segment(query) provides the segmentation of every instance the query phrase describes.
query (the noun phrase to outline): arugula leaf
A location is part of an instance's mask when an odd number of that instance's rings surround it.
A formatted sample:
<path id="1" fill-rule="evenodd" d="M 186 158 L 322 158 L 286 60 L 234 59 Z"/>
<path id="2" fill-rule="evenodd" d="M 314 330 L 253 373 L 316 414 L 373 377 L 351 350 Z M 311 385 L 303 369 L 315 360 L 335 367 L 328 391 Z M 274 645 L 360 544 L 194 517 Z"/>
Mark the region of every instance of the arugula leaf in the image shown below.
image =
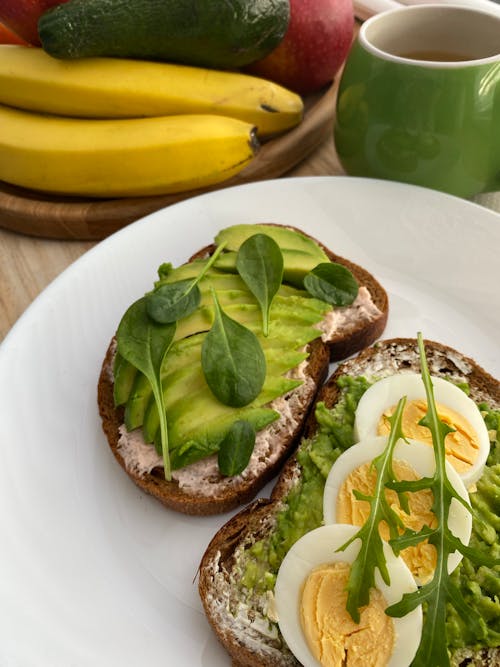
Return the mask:
<path id="1" fill-rule="evenodd" d="M 402 416 L 406 398 L 401 398 L 394 413 L 390 418 L 391 428 L 388 443 L 383 452 L 371 462 L 376 471 L 376 483 L 373 495 L 369 496 L 353 490 L 356 498 L 370 503 L 370 513 L 368 519 L 360 529 L 350 540 L 340 547 L 337 551 L 344 551 L 355 539 L 361 539 L 362 543 L 358 555 L 352 564 L 347 586 L 348 595 L 346 607 L 355 622 L 359 624 L 360 616 L 359 609 L 369 603 L 370 589 L 375 587 L 375 568 L 378 568 L 385 583 L 390 585 L 390 579 L 383 550 L 383 541 L 380 535 L 379 526 L 380 522 L 385 520 L 389 526 L 390 536 L 394 539 L 398 534 L 398 529 L 403 527 L 401 520 L 391 507 L 386 497 L 385 490 L 386 483 L 396 481 L 392 465 L 392 456 L 394 448 L 399 439 L 403 437 L 401 426 Z"/>
<path id="2" fill-rule="evenodd" d="M 147 301 L 147 311 L 150 317 L 159 323 L 165 324 L 175 322 L 182 318 L 187 316 L 196 310 L 200 303 L 201 295 L 198 284 L 216 260 L 222 251 L 225 244 L 221 244 L 215 251 L 201 272 L 195 278 L 169 283 L 162 284 L 146 297 Z"/>
<path id="3" fill-rule="evenodd" d="M 449 482 L 445 467 L 445 436 L 451 429 L 440 421 L 435 402 L 432 382 L 427 363 L 422 335 L 418 333 L 418 341 L 421 364 L 421 373 L 427 397 L 427 413 L 420 423 L 428 427 L 432 435 L 436 464 L 434 476 L 426 481 L 434 496 L 433 511 L 437 519 L 437 526 L 434 530 L 427 527 L 417 533 L 407 530 L 400 536 L 391 539 L 390 543 L 396 554 L 407 545 L 425 539 L 435 546 L 437 553 L 437 562 L 432 579 L 418 590 L 409 594 L 404 594 L 402 600 L 385 610 L 388 615 L 396 617 L 404 616 L 425 601 L 426 609 L 422 631 L 422 638 L 416 655 L 412 663 L 412 667 L 449 667 L 450 663 L 447 647 L 446 634 L 446 617 L 447 605 L 451 604 L 457 612 L 479 637 L 483 633 L 480 614 L 467 604 L 461 592 L 452 582 L 448 574 L 448 556 L 456 550 L 467 556 L 473 563 L 489 565 L 500 564 L 499 561 L 480 551 L 464 544 L 452 534 L 448 526 L 448 517 L 453 497 L 471 510 L 469 506 Z M 413 491 L 412 482 L 400 482 L 391 486 L 400 491 Z"/>
<path id="4" fill-rule="evenodd" d="M 171 477 L 166 411 L 164 401 L 161 378 L 161 368 L 175 336 L 176 323 L 162 324 L 154 322 L 149 316 L 147 310 L 147 298 L 143 297 L 131 305 L 125 313 L 120 322 L 117 332 L 117 341 L 118 351 L 127 361 L 144 374 L 151 385 L 160 420 L 160 429 L 165 478 L 170 481 Z"/>
<path id="5" fill-rule="evenodd" d="M 374 586 L 374 568 L 378 567 L 383 578 L 386 582 L 387 569 L 378 532 L 379 521 L 384 517 L 391 531 L 389 543 L 397 556 L 403 548 L 419 543 L 425 539 L 436 548 L 437 562 L 432 579 L 416 591 L 403 595 L 402 599 L 385 610 L 387 614 L 394 617 L 404 616 L 423 603 L 426 609 L 421 641 L 411 667 L 450 667 L 447 647 L 446 626 L 447 609 L 450 604 L 478 638 L 485 634 L 484 624 L 479 613 L 468 605 L 461 592 L 448 575 L 448 556 L 457 550 L 477 564 L 492 566 L 500 562 L 483 551 L 464 544 L 452 534 L 448 526 L 448 518 L 453 498 L 472 511 L 470 507 L 449 482 L 446 472 L 445 437 L 451 429 L 440 421 L 435 402 L 432 383 L 425 354 L 423 339 L 419 332 L 418 341 L 421 363 L 421 371 L 427 398 L 428 410 L 421 423 L 430 429 L 433 441 L 436 464 L 435 474 L 431 477 L 412 481 L 395 481 L 391 468 L 392 455 L 395 443 L 401 435 L 400 413 L 405 399 L 401 399 L 391 421 L 391 431 L 386 449 L 373 463 L 377 470 L 377 484 L 372 497 L 357 493 L 356 497 L 370 502 L 370 514 L 366 523 L 343 548 L 356 539 L 361 538 L 362 546 L 352 566 L 349 580 L 347 609 L 355 621 L 359 620 L 359 608 L 368 601 L 370 588 Z M 407 529 L 399 536 L 397 529 L 398 525 L 393 515 L 384 508 L 385 487 L 393 489 L 399 494 L 414 492 L 424 488 L 431 489 L 434 498 L 433 511 L 437 520 L 437 528 L 425 526 L 418 532 Z"/>
<path id="6" fill-rule="evenodd" d="M 256 298 L 261 308 L 263 321 L 263 330 L 264 336 L 268 336 L 269 330 L 269 314 L 272 301 L 282 282 L 284 262 L 280 246 L 269 236 L 259 232 L 248 238 L 241 246 L 237 254 L 236 265 L 239 274 Z"/>
<path id="7" fill-rule="evenodd" d="M 226 476 L 234 476 L 240 474 L 247 466 L 254 448 L 256 436 L 255 430 L 250 422 L 243 420 L 238 420 L 232 424 L 224 439 L 222 440 L 218 454 L 218 466 L 221 473 Z"/>
<path id="8" fill-rule="evenodd" d="M 326 262 L 319 264 L 308 273 L 304 279 L 304 287 L 311 295 L 326 302 L 336 306 L 344 306 L 352 304 L 357 296 L 359 288 L 358 283 L 349 269 L 341 264 L 332 262 Z"/>
<path id="9" fill-rule="evenodd" d="M 266 376 L 266 361 L 260 342 L 253 332 L 235 320 L 226 315 L 220 306 L 215 291 L 212 287 L 212 294 L 214 302 L 214 321 L 203 342 L 201 356 L 203 372 L 208 385 L 213 393 L 222 403 L 231 407 L 242 407 L 247 405 L 257 397 L 261 390 Z"/>

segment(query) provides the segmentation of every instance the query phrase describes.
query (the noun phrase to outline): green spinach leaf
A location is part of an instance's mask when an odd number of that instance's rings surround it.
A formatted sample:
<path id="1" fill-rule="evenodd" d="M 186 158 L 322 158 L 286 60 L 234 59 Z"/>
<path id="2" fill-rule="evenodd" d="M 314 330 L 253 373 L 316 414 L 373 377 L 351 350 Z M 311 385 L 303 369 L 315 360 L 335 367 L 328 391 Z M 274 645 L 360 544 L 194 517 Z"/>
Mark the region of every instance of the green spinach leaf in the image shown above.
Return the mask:
<path id="1" fill-rule="evenodd" d="M 160 419 L 160 429 L 165 478 L 170 481 L 171 476 L 166 411 L 163 396 L 161 378 L 161 371 L 162 365 L 174 338 L 176 327 L 176 323 L 162 324 L 154 322 L 149 316 L 147 310 L 146 297 L 143 297 L 130 306 L 120 321 L 117 332 L 117 341 L 118 351 L 127 361 L 144 374 L 151 385 Z"/>
<path id="2" fill-rule="evenodd" d="M 159 323 L 171 323 L 189 315 L 197 309 L 201 300 L 201 293 L 195 281 L 190 279 L 164 284 L 163 284 L 147 297 L 147 310 L 150 317 Z"/>
<path id="3" fill-rule="evenodd" d="M 216 398 L 226 405 L 233 407 L 242 407 L 247 405 L 257 397 L 261 390 L 266 376 L 266 364 L 265 357 L 258 339 L 253 332 L 225 314 L 221 308 L 213 288 L 212 293 L 214 304 L 214 321 L 202 344 L 202 367 L 206 381 Z"/>
<path id="4" fill-rule="evenodd" d="M 228 476 L 234 476 L 239 474 L 246 468 L 248 464 L 255 445 L 256 434 L 252 424 L 244 420 L 238 420 L 232 424 L 224 439 L 222 440 L 218 454 L 218 464 L 221 474 Z"/>
<path id="5" fill-rule="evenodd" d="M 194 278 L 175 282 L 162 284 L 147 296 L 147 309 L 149 316 L 159 323 L 165 324 L 175 322 L 182 318 L 187 316 L 196 310 L 200 304 L 201 296 L 198 284 L 217 259 L 224 247 L 222 243 L 215 251 L 199 275 Z"/>
<path id="6" fill-rule="evenodd" d="M 248 238 L 240 247 L 237 255 L 236 264 L 237 271 L 257 300 L 261 308 L 263 321 L 263 332 L 266 337 L 269 332 L 269 314 L 273 298 L 281 286 L 283 274 L 283 256 L 279 246 L 269 235 L 258 233 Z"/>
<path id="7" fill-rule="evenodd" d="M 311 295 L 326 302 L 336 306 L 344 306 L 352 304 L 357 296 L 359 288 L 358 283 L 349 269 L 341 264 L 332 262 L 326 262 L 319 264 L 306 275 L 304 279 L 304 287 Z"/>

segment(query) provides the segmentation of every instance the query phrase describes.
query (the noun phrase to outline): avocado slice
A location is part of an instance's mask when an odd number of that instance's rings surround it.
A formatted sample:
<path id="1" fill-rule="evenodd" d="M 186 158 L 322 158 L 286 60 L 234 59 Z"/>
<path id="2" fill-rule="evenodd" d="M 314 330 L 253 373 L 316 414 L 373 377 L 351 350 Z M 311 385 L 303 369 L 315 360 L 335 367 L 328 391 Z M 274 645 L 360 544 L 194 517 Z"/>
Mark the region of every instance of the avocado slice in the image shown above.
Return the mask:
<path id="1" fill-rule="evenodd" d="M 196 336 L 198 344 L 186 348 L 186 355 L 176 354 L 172 364 L 168 357 L 163 380 L 165 406 L 171 422 L 182 417 L 184 410 L 192 414 L 192 406 L 201 404 L 204 400 L 203 395 L 211 393 L 205 380 L 199 361 L 203 336 Z M 263 405 L 302 384 L 301 380 L 286 378 L 282 375 L 299 364 L 307 357 L 306 353 L 299 350 L 283 351 L 281 347 L 272 347 L 265 351 L 267 367 L 267 378 L 262 390 L 253 405 Z M 142 425 L 145 442 L 151 442 L 155 441 L 159 427 L 159 417 L 154 399 L 150 391 Z M 216 413 L 215 408 L 221 409 L 222 404 L 218 402 L 213 404 L 214 410 L 208 408 L 208 403 L 202 419 L 209 421 Z M 193 360 L 193 352 L 196 356 L 196 346 L 198 358 Z M 193 424 L 195 419 L 193 415 Z"/>
<path id="2" fill-rule="evenodd" d="M 138 371 L 133 365 L 128 362 L 116 351 L 113 368 L 114 383 L 113 390 L 114 403 L 115 407 L 125 404 L 132 390 L 133 384 Z"/>
<path id="3" fill-rule="evenodd" d="M 225 306 L 226 313 L 252 330 L 260 339 L 268 366 L 268 375 L 277 377 L 294 367 L 304 359 L 305 355 L 300 349 L 320 334 L 314 325 L 321 320 L 324 313 L 330 307 L 317 299 L 303 298 L 294 294 L 289 297 L 277 296 L 271 310 L 271 323 L 268 337 L 262 336 L 260 308 L 254 303 L 231 303 Z M 167 393 L 175 392 L 182 397 L 186 395 L 190 396 L 193 389 L 176 385 L 175 374 L 181 371 L 185 374 L 196 368 L 201 374 L 201 346 L 206 332 L 210 328 L 212 320 L 212 307 L 203 306 L 189 316 L 181 320 L 178 324 L 175 341 L 168 355 L 162 375 L 163 383 L 172 387 Z M 130 380 L 131 373 L 126 374 L 124 369 L 115 376 L 115 392 L 125 404 L 125 424 L 129 431 L 144 424 L 145 414 L 149 404 L 153 402 L 151 386 L 145 377 L 139 372 L 134 372 L 132 384 Z M 156 432 L 154 408 L 150 406 L 148 415 L 147 434 L 147 441 L 153 441 Z M 117 361 L 118 368 L 127 366 L 121 361 Z M 283 393 L 288 390 L 283 387 Z"/>
<path id="4" fill-rule="evenodd" d="M 130 431 L 142 425 L 147 404 L 148 399 L 152 393 L 152 388 L 147 378 L 142 373 L 138 372 L 134 381 L 131 393 L 126 403 L 124 419 L 127 430 Z"/>
<path id="5" fill-rule="evenodd" d="M 175 446 L 176 439 L 174 434 L 170 431 L 171 443 L 171 461 L 172 469 L 178 469 L 216 452 L 219 447 L 220 443 L 235 420 L 245 420 L 252 424 L 256 432 L 261 430 L 277 419 L 279 415 L 276 411 L 266 408 L 244 408 L 236 410 L 232 410 L 231 414 L 224 414 L 208 423 L 202 424 L 191 437 L 187 430 L 183 443 Z"/>
<path id="6" fill-rule="evenodd" d="M 329 261 L 328 258 L 321 258 L 316 254 L 312 254 L 306 250 L 282 248 L 283 264 L 283 281 L 298 288 L 302 288 L 305 275 L 322 262 Z M 237 252 L 233 251 L 229 251 L 221 254 L 215 263 L 217 270 L 226 271 L 232 273 L 236 272 L 236 262 Z"/>
<path id="7" fill-rule="evenodd" d="M 280 247 L 282 251 L 295 250 L 316 257 L 319 262 L 330 261 L 324 250 L 311 238 L 296 230 L 281 226 L 245 224 L 241 224 L 228 227 L 220 231 L 215 238 L 215 241 L 218 246 L 225 242 L 225 249 L 229 251 L 237 251 L 244 241 L 246 241 L 250 236 L 260 233 L 270 236 Z"/>
<path id="8" fill-rule="evenodd" d="M 284 282 L 302 289 L 304 276 L 321 262 L 328 262 L 329 258 L 321 247 L 310 238 L 296 231 L 282 227 L 277 227 L 261 225 L 237 225 L 223 230 L 216 236 L 217 245 L 225 244 L 224 251 L 217 259 L 203 280 L 209 279 L 213 281 L 219 272 L 224 272 L 237 275 L 236 263 L 237 253 L 241 244 L 251 236 L 257 233 L 262 233 L 267 235 L 277 242 L 281 249 L 284 263 L 283 278 Z M 161 282 L 172 282 L 196 277 L 203 270 L 209 259 L 197 259 L 192 262 L 164 272 Z M 238 283 L 244 287 L 244 283 L 238 275 Z"/>
<path id="9" fill-rule="evenodd" d="M 221 232 L 216 238 L 217 244 L 226 243 L 225 249 L 198 283 L 201 294 L 200 306 L 192 313 L 178 321 L 175 338 L 162 369 L 162 380 L 168 423 L 172 468 L 179 467 L 217 451 L 220 442 L 233 422 L 242 418 L 253 424 L 257 431 L 265 427 L 279 416 L 268 404 L 301 384 L 302 380 L 287 378 L 286 374 L 308 356 L 303 347 L 322 334 L 316 326 L 332 306 L 312 297 L 302 289 L 303 278 L 307 272 L 328 258 L 320 246 L 300 233 L 290 229 L 260 225 L 236 225 Z M 207 385 L 201 365 L 201 350 L 204 339 L 213 322 L 213 301 L 212 288 L 216 290 L 218 299 L 225 313 L 254 332 L 259 339 L 266 359 L 267 370 L 265 383 L 259 395 L 250 405 L 237 409 L 226 406 L 219 402 Z M 259 232 L 267 234 L 276 240 L 282 249 L 285 265 L 285 279 L 293 284 L 283 283 L 271 303 L 269 336 L 263 336 L 261 308 L 235 268 L 238 246 L 250 236 Z M 117 356 L 115 363 L 115 400 L 125 405 L 125 423 L 128 430 L 142 427 L 146 442 L 159 443 L 159 418 L 151 387 L 146 378 Z M 197 278 L 206 266 L 208 259 L 197 259 L 176 268 L 166 263 L 160 267 L 158 285 Z"/>

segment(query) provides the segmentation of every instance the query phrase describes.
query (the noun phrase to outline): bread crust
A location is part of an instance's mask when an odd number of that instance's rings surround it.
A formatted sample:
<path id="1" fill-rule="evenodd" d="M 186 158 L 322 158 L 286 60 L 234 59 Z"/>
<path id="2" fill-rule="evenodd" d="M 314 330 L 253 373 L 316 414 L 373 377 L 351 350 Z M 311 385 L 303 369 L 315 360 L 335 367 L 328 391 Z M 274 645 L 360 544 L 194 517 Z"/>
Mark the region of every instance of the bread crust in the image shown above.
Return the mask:
<path id="1" fill-rule="evenodd" d="M 293 455 L 283 468 L 269 498 L 256 500 L 231 519 L 214 535 L 201 561 L 199 571 L 199 593 L 207 617 L 218 638 L 232 658 L 234 667 L 297 667 L 299 663 L 285 646 L 280 647 L 275 640 L 269 642 L 263 637 L 260 646 L 256 648 L 256 640 L 248 641 L 244 633 L 239 632 L 228 611 L 231 604 L 231 575 L 236 550 L 252 543 L 265 536 L 272 526 L 291 486 L 300 475 L 300 466 Z M 395 338 L 378 342 L 340 365 L 319 392 L 315 402 L 324 401 L 328 408 L 333 407 L 339 399 L 340 391 L 336 382 L 341 375 L 371 375 L 392 374 L 398 371 L 420 372 L 417 340 L 413 339 Z M 500 383 L 472 359 L 441 343 L 425 340 L 426 354 L 431 374 L 461 382 L 468 381 L 471 398 L 477 402 L 486 401 L 492 408 L 500 408 Z M 498 667 L 500 663 L 500 648 L 475 651 L 466 649 L 455 652 L 453 667 Z M 313 436 L 317 426 L 312 409 L 304 433 L 306 437 Z"/>
<path id="2" fill-rule="evenodd" d="M 259 476 L 238 482 L 230 489 L 226 487 L 218 489 L 217 484 L 213 483 L 213 492 L 209 495 L 189 493 L 181 489 L 177 481 L 165 481 L 162 468 L 153 469 L 150 473 L 140 475 L 128 469 L 118 446 L 120 427 L 123 423 L 123 408 L 114 408 L 112 366 L 115 344 L 114 339 L 109 345 L 100 373 L 97 391 L 98 404 L 104 432 L 114 456 L 128 475 L 139 488 L 157 499 L 168 508 L 190 515 L 209 515 L 226 512 L 245 504 L 251 500 L 265 484 L 277 474 L 293 450 L 301 433 L 317 390 L 323 383 L 328 371 L 329 361 L 344 358 L 376 340 L 382 333 L 386 325 L 389 311 L 388 298 L 384 289 L 372 275 L 363 268 L 335 254 L 317 241 L 332 260 L 348 267 L 361 285 L 367 288 L 378 311 L 376 317 L 369 317 L 362 314 L 357 315 L 326 344 L 318 338 L 309 345 L 309 357 L 305 374 L 312 379 L 311 390 L 307 391 L 304 406 L 294 416 L 295 422 L 285 441 L 282 437 L 276 444 L 280 452 L 272 463 L 268 463 L 264 471 Z M 190 260 L 207 256 L 213 253 L 217 246 L 211 245 L 201 249 L 192 256 Z"/>

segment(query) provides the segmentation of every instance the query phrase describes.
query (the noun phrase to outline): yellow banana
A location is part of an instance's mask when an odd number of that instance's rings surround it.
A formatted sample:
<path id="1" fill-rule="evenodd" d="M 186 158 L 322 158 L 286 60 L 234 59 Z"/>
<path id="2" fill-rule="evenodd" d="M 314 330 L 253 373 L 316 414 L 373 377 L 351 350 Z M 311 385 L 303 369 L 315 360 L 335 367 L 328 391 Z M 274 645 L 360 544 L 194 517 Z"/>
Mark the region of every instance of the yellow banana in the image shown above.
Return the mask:
<path id="1" fill-rule="evenodd" d="M 272 82 L 245 74 L 164 63 L 113 58 L 92 58 L 76 60 L 58 60 L 45 53 L 42 49 L 0 44 L 0 102 L 25 109 L 68 116 L 112 118 L 189 114 L 214 114 L 234 117 L 256 126 L 259 136 L 267 136 L 285 131 L 299 123 L 303 113 L 303 103 L 299 96 Z"/>
<path id="2" fill-rule="evenodd" d="M 257 144 L 253 127 L 239 120 L 215 115 L 188 115 L 130 119 L 80 119 L 37 114 L 0 105 L 0 180 L 28 188 L 61 194 L 105 197 L 138 196 L 181 192 L 222 182 L 240 171 L 253 157 Z"/>

